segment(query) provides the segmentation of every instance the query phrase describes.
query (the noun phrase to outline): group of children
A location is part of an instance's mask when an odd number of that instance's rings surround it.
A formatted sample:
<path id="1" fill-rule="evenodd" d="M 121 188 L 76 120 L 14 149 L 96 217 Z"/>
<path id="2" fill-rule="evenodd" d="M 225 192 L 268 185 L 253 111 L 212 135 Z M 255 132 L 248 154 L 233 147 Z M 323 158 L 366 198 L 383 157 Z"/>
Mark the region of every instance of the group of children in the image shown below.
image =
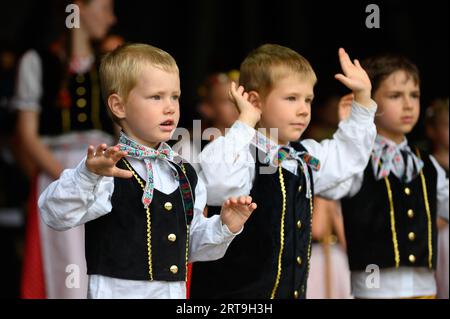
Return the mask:
<path id="1" fill-rule="evenodd" d="M 40 195 L 39 204 L 42 220 L 55 230 L 66 230 L 84 224 L 87 271 L 89 275 L 88 296 L 92 298 L 182 298 L 186 297 L 187 264 L 194 261 L 191 298 L 305 298 L 311 253 L 311 224 L 314 195 L 342 201 L 353 293 L 358 298 L 433 297 L 436 293 L 435 274 L 437 249 L 437 218 L 448 220 L 448 179 L 434 158 L 408 144 L 406 137 L 419 119 L 420 82 L 417 68 L 406 59 L 395 56 L 383 56 L 364 61 L 352 60 L 343 48 L 338 52 L 342 73 L 334 77 L 353 92 L 351 112 L 330 140 L 300 140 L 310 121 L 316 76 L 309 62 L 298 53 L 284 46 L 265 44 L 252 51 L 241 64 L 239 83 L 230 83 L 229 96 L 239 111 L 239 116 L 225 135 L 212 140 L 200 153 L 199 173 L 166 144 L 177 125 L 180 114 L 180 91 L 179 70 L 173 58 L 162 50 L 146 44 L 126 44 L 105 55 L 100 66 L 101 89 L 111 117 L 121 129 L 119 144 L 90 146 L 84 159 L 73 169 L 68 169 Z M 379 267 L 380 280 L 377 288 L 367 284 L 367 267 L 372 265 Z"/>

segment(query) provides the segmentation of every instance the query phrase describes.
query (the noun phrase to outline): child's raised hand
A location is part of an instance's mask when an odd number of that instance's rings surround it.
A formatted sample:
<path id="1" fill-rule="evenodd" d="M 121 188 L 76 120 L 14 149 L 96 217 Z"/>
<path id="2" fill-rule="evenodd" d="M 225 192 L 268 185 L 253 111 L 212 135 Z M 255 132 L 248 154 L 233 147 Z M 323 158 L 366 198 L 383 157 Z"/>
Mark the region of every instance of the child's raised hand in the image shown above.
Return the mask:
<path id="1" fill-rule="evenodd" d="M 339 50 L 339 58 L 342 70 L 344 74 L 336 74 L 335 78 L 345 85 L 347 87 L 353 91 L 354 97 L 356 102 L 364 106 L 369 107 L 371 104 L 371 82 L 365 70 L 361 66 L 357 59 L 355 59 L 353 64 L 349 56 L 342 47 Z"/>
<path id="2" fill-rule="evenodd" d="M 225 201 L 222 207 L 221 214 L 220 214 L 222 222 L 227 225 L 228 229 L 232 232 L 235 233 L 239 231 L 252 213 L 257 207 L 256 203 L 252 203 L 252 198 L 249 196 L 241 196 L 237 198 L 232 197 Z"/>
<path id="3" fill-rule="evenodd" d="M 123 178 L 131 178 L 132 174 L 130 171 L 118 168 L 114 165 L 123 157 L 127 155 L 127 152 L 123 151 L 120 151 L 119 147 L 114 146 L 107 148 L 107 144 L 101 144 L 97 146 L 95 153 L 94 152 L 94 147 L 90 145 L 87 152 L 86 164 L 85 164 L 88 170 L 98 175 L 105 176 L 109 176 Z"/>
<path id="4" fill-rule="evenodd" d="M 342 121 L 346 119 L 350 116 L 351 112 L 352 103 L 354 99 L 354 97 L 353 93 L 348 93 L 350 94 L 345 95 L 339 100 L 338 105 L 338 111 L 339 121 Z"/>
<path id="5" fill-rule="evenodd" d="M 255 127 L 256 123 L 260 120 L 261 114 L 261 110 L 253 105 L 249 100 L 249 93 L 245 92 L 243 86 L 236 87 L 236 83 L 232 81 L 229 93 L 231 99 L 237 107 L 240 113 L 239 120 L 243 122 L 252 127 Z"/>

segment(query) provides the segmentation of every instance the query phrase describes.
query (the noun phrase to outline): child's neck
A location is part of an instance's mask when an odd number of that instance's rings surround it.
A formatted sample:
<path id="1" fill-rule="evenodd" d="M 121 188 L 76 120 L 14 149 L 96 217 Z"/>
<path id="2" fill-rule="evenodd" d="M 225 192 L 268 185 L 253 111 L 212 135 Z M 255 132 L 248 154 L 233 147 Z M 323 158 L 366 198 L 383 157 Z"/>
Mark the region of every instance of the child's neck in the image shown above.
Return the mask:
<path id="1" fill-rule="evenodd" d="M 398 134 L 390 132 L 377 128 L 377 134 L 388 139 L 392 141 L 397 145 L 401 143 L 405 140 L 405 134 Z"/>
<path id="2" fill-rule="evenodd" d="M 72 30 L 72 39 L 71 37 L 72 45 L 72 52 L 70 52 L 71 57 L 87 57 L 91 56 L 93 52 L 89 37 L 85 30 L 82 28 L 76 28 Z"/>
<path id="3" fill-rule="evenodd" d="M 289 141 L 283 141 L 279 140 L 277 134 L 276 136 L 272 136 L 270 135 L 271 131 L 271 129 L 266 129 L 268 128 L 263 127 L 258 123 L 257 125 L 256 123 L 255 130 L 256 130 L 261 133 L 268 139 L 272 142 L 280 146 L 284 146 L 289 144 Z"/>
<path id="4" fill-rule="evenodd" d="M 123 133 L 129 138 L 133 140 L 139 144 L 149 148 L 158 149 L 160 144 L 160 142 L 148 142 L 141 139 L 130 133 L 125 130 L 123 130 Z"/>

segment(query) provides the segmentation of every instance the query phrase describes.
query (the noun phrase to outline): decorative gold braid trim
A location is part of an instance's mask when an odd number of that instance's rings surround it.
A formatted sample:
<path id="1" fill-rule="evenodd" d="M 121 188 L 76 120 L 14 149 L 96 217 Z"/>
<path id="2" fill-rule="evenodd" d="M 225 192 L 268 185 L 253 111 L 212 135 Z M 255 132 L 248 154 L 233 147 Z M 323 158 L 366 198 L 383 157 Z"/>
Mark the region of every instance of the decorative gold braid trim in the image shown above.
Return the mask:
<path id="1" fill-rule="evenodd" d="M 148 259 L 149 273 L 150 281 L 153 281 L 152 260 L 152 256 L 151 235 L 151 220 L 150 209 L 148 206 L 146 210 L 147 230 L 147 241 Z M 132 173 L 134 177 L 140 185 L 143 190 L 144 190 L 145 186 L 143 182 L 134 170 L 130 165 L 124 158 L 123 161 L 127 167 Z"/>
<path id="2" fill-rule="evenodd" d="M 185 274 L 185 280 L 187 283 L 188 277 L 188 263 L 189 245 L 190 226 L 191 225 L 186 224 L 187 230 L 186 236 L 186 240 L 185 259 L 185 265 L 186 269 Z M 187 179 L 187 175 L 185 167 L 183 163 L 181 163 L 181 168 Z"/>
<path id="3" fill-rule="evenodd" d="M 433 258 L 432 251 L 432 227 L 431 214 L 429 204 L 428 195 L 425 177 L 423 173 L 423 168 L 420 172 L 423 194 L 425 205 L 426 212 L 427 216 L 428 232 L 428 244 L 429 256 L 428 260 L 429 268 L 432 269 L 432 256 Z M 416 153 L 420 160 L 421 156 L 419 151 L 416 147 Z"/>
<path id="4" fill-rule="evenodd" d="M 391 186 L 388 177 L 384 177 L 385 182 L 387 190 L 388 200 L 389 198 L 390 214 L 390 220 L 392 236 L 393 245 L 394 247 L 395 267 L 398 268 L 400 263 L 400 255 L 398 246 L 397 233 L 396 234 L 395 217 L 394 206 L 392 192 Z"/>
<path id="5" fill-rule="evenodd" d="M 313 210 L 313 197 L 311 191 L 311 189 L 309 189 L 310 205 L 310 232 L 308 250 L 308 264 L 306 277 L 307 279 L 309 274 L 310 268 L 310 262 L 312 243 L 312 228 Z M 304 292 L 303 290 L 302 292 Z"/>
<path id="6" fill-rule="evenodd" d="M 282 256 L 284 248 L 284 224 L 286 208 L 286 192 L 284 178 L 282 171 L 281 163 L 278 168 L 279 173 L 279 177 L 282 195 L 282 212 L 280 226 L 280 249 L 278 259 L 278 267 L 276 279 L 274 287 L 273 287 L 270 299 L 274 299 L 279 285 L 280 277 L 281 279 L 282 263 Z"/>

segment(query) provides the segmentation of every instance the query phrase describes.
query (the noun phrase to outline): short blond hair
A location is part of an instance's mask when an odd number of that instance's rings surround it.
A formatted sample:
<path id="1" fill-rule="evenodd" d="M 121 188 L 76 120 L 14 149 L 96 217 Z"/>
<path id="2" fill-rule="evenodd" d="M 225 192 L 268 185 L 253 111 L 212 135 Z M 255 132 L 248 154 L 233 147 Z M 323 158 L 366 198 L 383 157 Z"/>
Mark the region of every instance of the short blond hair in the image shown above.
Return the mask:
<path id="1" fill-rule="evenodd" d="M 287 75 L 292 74 L 299 75 L 303 80 L 310 81 L 314 84 L 318 81 L 316 75 L 308 60 L 292 49 L 280 45 L 272 44 L 265 44 L 250 52 L 240 66 L 240 72 L 239 83 L 244 86 L 246 92 L 255 91 L 264 96 L 270 92 L 277 80 Z"/>
<path id="2" fill-rule="evenodd" d="M 103 97 L 106 103 L 111 94 L 117 94 L 126 101 L 131 90 L 136 86 L 137 80 L 142 71 L 143 65 L 150 65 L 168 72 L 180 73 L 175 60 L 170 54 L 160 49 L 150 45 L 137 43 L 133 44 L 129 43 L 120 46 L 114 50 L 106 54 L 102 59 L 100 66 L 100 80 Z"/>

